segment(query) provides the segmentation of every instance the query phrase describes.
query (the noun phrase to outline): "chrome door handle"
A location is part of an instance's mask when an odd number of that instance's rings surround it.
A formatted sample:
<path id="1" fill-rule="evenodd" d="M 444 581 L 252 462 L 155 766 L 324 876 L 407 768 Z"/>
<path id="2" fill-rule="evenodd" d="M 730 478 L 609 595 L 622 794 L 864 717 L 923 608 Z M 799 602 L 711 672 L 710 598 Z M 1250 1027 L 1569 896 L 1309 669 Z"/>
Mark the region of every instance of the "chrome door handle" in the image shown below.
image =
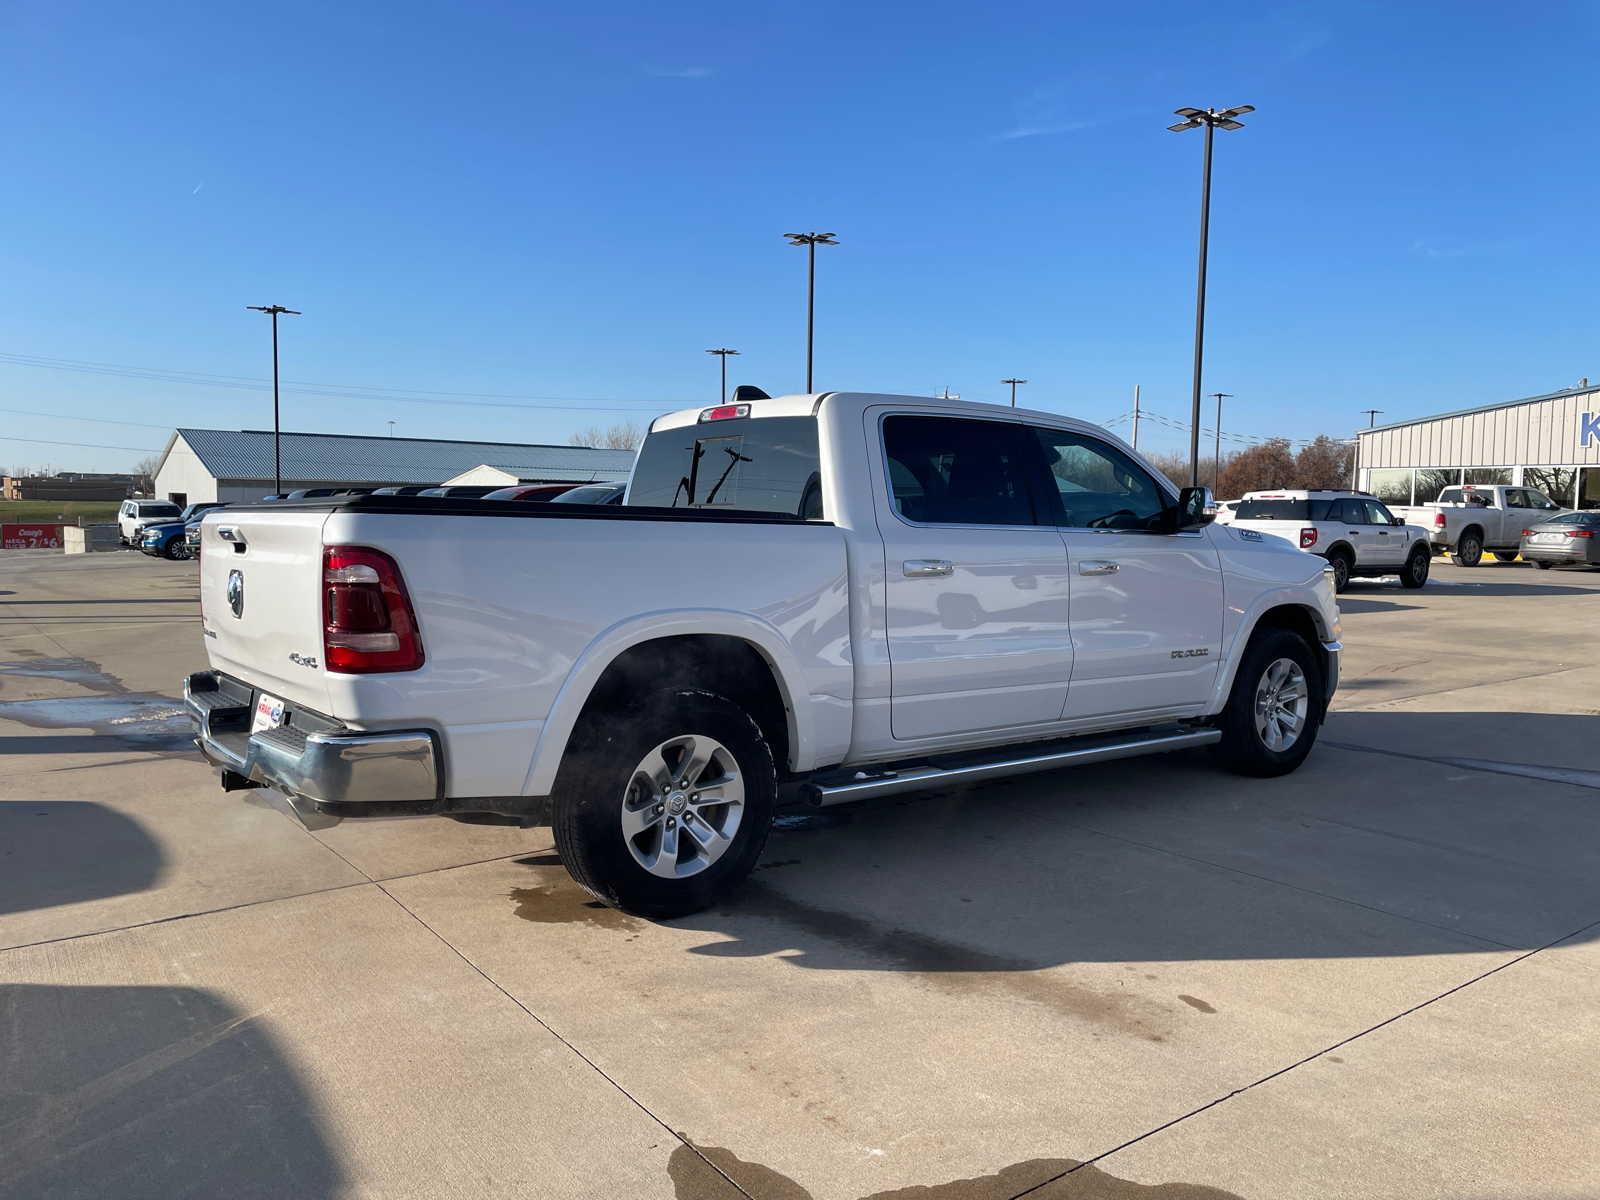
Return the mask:
<path id="1" fill-rule="evenodd" d="M 1111 575 L 1117 573 L 1119 569 L 1119 564 L 1113 561 L 1105 560 L 1080 560 L 1078 567 L 1079 574 L 1083 576 L 1098 576 Z"/>
<path id="2" fill-rule="evenodd" d="M 903 561 L 903 571 L 906 578 L 947 577 L 953 575 L 953 562 L 946 560 L 911 559 Z"/>

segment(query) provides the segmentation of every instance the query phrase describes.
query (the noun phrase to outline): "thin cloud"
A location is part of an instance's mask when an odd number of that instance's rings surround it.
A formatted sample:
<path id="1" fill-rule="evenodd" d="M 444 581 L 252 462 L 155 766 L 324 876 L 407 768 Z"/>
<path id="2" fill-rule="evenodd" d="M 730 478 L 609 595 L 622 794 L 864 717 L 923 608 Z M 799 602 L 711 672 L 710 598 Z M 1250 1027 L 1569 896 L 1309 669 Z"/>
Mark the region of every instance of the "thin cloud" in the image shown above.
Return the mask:
<path id="1" fill-rule="evenodd" d="M 200 184 L 196 186 L 196 187 L 191 194 L 197 194 L 200 189 L 204 186 L 204 180 L 202 180 Z"/>
<path id="2" fill-rule="evenodd" d="M 710 69 L 699 67 L 691 67 L 682 69 L 654 69 L 651 73 L 657 77 L 686 79 L 707 77 L 713 73 Z"/>
<path id="3" fill-rule="evenodd" d="M 1111 118 L 1082 120 L 1060 125 L 1032 126 L 1021 127 L 999 135 L 996 140 L 1006 140 L 1047 135 L 1069 133 L 1106 124 Z"/>

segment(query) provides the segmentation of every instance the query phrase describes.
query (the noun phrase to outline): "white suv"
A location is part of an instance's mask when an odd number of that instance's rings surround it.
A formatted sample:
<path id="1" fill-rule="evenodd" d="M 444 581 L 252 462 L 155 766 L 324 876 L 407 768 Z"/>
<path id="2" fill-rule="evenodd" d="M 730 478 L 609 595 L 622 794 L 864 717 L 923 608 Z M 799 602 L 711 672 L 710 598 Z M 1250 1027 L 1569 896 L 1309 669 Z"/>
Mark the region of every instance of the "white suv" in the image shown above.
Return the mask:
<path id="1" fill-rule="evenodd" d="M 1350 578 L 1398 575 L 1404 588 L 1421 588 L 1427 581 L 1432 556 L 1428 531 L 1396 517 L 1370 493 L 1327 490 L 1277 490 L 1246 493 L 1231 521 L 1237 527 L 1282 536 L 1304 550 L 1324 558 L 1333 570 L 1336 592 L 1343 592 Z"/>
<path id="2" fill-rule="evenodd" d="M 144 500 L 127 500 L 121 506 L 118 516 L 119 540 L 125 545 L 136 545 L 139 533 L 143 526 L 162 520 L 171 520 L 180 516 L 182 511 L 178 505 L 166 501 Z"/>

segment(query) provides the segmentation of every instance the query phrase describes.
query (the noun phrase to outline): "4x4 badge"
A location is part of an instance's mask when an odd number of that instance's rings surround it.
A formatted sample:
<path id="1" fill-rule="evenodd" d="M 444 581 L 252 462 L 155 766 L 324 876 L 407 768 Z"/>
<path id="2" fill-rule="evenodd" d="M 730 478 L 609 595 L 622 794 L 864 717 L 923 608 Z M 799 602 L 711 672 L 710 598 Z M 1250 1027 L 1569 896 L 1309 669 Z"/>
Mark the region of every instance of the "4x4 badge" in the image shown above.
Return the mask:
<path id="1" fill-rule="evenodd" d="M 244 580 L 241 570 L 235 569 L 230 571 L 227 583 L 226 592 L 228 603 L 235 618 L 242 618 L 245 600 L 244 591 Z"/>

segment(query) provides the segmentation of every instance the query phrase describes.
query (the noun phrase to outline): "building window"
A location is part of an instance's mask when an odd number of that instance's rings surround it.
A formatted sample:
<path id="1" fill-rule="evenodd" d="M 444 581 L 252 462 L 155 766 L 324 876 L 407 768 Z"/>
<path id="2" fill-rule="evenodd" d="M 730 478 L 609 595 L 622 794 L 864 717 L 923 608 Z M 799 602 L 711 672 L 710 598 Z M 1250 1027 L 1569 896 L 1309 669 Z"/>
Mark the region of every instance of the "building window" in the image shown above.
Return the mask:
<path id="1" fill-rule="evenodd" d="M 1523 485 L 1541 491 L 1558 505 L 1567 508 L 1573 507 L 1574 492 L 1578 471 L 1574 468 L 1550 467 L 1523 467 Z"/>
<path id="2" fill-rule="evenodd" d="M 1480 468 L 1465 468 L 1463 483 L 1482 486 L 1504 485 L 1509 487 L 1513 482 L 1513 469 L 1509 467 L 1478 467 Z"/>
<path id="3" fill-rule="evenodd" d="M 1447 487 L 1458 486 L 1462 483 L 1460 468 L 1426 468 L 1416 471 L 1415 502 L 1419 504 L 1428 504 L 1435 503 L 1441 490 Z"/>
<path id="4" fill-rule="evenodd" d="M 1578 490 L 1576 507 L 1580 509 L 1600 509 L 1600 468 L 1580 468 L 1579 473 Z"/>
<path id="5" fill-rule="evenodd" d="M 1375 469 L 1368 472 L 1368 490 L 1384 503 L 1404 506 L 1412 504 L 1412 471 L 1408 469 Z"/>

